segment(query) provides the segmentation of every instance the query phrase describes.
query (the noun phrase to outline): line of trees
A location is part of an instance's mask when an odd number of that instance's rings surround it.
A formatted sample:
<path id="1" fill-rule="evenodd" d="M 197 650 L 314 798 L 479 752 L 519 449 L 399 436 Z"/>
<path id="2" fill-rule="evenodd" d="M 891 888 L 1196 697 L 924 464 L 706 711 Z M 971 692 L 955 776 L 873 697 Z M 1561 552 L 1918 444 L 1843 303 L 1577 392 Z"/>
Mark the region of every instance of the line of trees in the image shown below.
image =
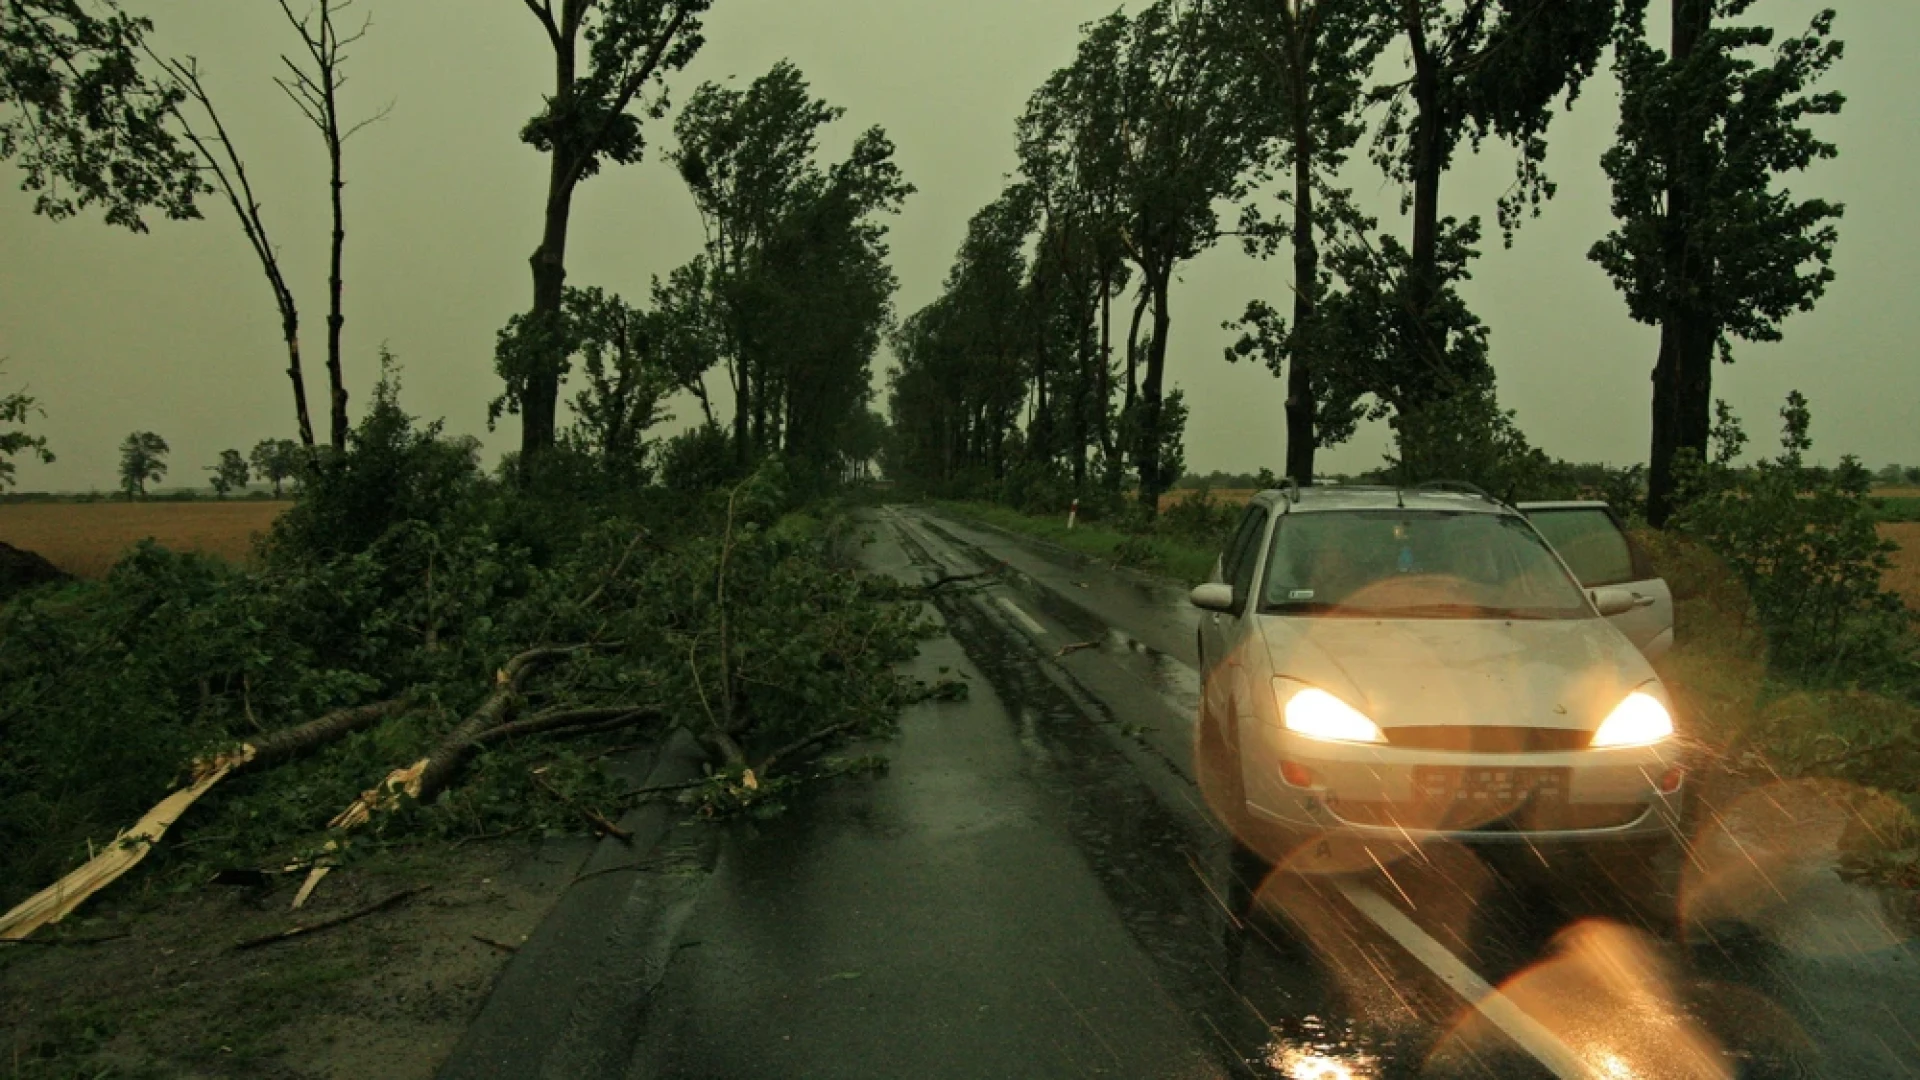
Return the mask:
<path id="1" fill-rule="evenodd" d="M 760 456 L 781 454 L 823 472 L 861 467 L 879 451 L 882 424 L 870 411 L 871 360 L 892 321 L 895 278 L 888 266 L 884 219 L 910 194 L 884 130 L 866 130 L 840 162 L 818 161 L 818 134 L 844 112 L 813 97 L 799 69 L 784 61 L 743 91 L 714 83 L 697 88 L 675 120 L 669 156 L 693 194 L 708 238 L 701 255 L 655 283 L 644 303 L 566 282 L 566 252 L 575 192 L 604 168 L 641 161 L 647 126 L 668 116 L 665 80 L 698 53 L 710 0 L 522 0 L 553 51 L 555 86 L 519 136 L 550 164 L 541 240 L 531 259 L 533 303 L 500 332 L 495 361 L 503 385 L 488 420 L 515 413 L 521 420 L 520 473 L 529 478 L 556 448 L 586 453 L 619 482 L 645 477 L 649 429 L 666 418 L 665 398 L 684 390 L 713 430 L 723 426 L 706 391 L 706 375 L 723 367 L 734 392 L 725 472 L 738 472 Z M 269 283 L 283 339 L 298 436 L 309 468 L 322 468 L 347 448 L 349 425 L 343 361 L 343 147 L 386 109 L 356 123 L 343 118 L 344 65 L 371 22 L 342 27 L 353 0 L 319 0 L 306 12 L 277 0 L 302 48 L 284 56 L 280 87 L 319 135 L 326 156 L 331 222 L 328 283 L 326 439 L 317 442 L 303 375 L 299 310 L 243 156 L 194 57 L 162 57 L 149 45 L 150 21 L 123 14 L 116 0 L 5 0 L 0 18 L 0 157 L 17 159 L 44 215 L 61 219 L 98 203 L 111 223 L 144 232 L 146 211 L 197 219 L 204 195 L 224 198 Z M 560 423 L 562 387 L 577 370 L 585 384 L 571 399 L 575 425 Z M 275 486 L 295 474 L 275 464 Z"/>
<path id="2" fill-rule="evenodd" d="M 1827 11 L 1796 37 L 1741 23 L 1752 0 L 1667 0 L 1671 48 L 1662 52 L 1644 0 L 1162 0 L 1130 16 L 1119 13 L 1085 27 L 1074 59 L 1038 88 L 1017 125 L 1020 174 L 972 220 L 940 297 L 906 319 L 896 336 L 888 467 L 898 476 L 938 490 L 1059 499 L 1133 489 L 1149 513 L 1180 472 L 1184 401 L 1168 388 L 1169 292 L 1179 266 L 1230 236 L 1260 257 L 1291 253 L 1290 303 L 1251 300 L 1225 359 L 1261 361 L 1286 382 L 1285 476 L 1311 484 L 1316 450 L 1347 439 L 1363 416 L 1391 422 L 1403 476 L 1520 474 L 1542 459 L 1495 402 L 1489 331 L 1458 293 L 1483 242 L 1481 216 L 1444 213 L 1442 185 L 1462 145 L 1504 144 L 1514 153 L 1515 181 L 1491 208 L 1505 241 L 1555 192 L 1544 166 L 1552 119 L 1576 99 L 1611 47 L 1623 94 L 1618 143 L 1603 158 L 1619 226 L 1590 252 L 1623 291 L 1632 317 L 1662 327 L 1655 381 L 1650 514 L 1658 525 L 1672 512 L 1676 462 L 1706 454 L 1712 356 L 1732 359 L 1730 340 L 1773 341 L 1785 316 L 1812 307 L 1829 283 L 1838 205 L 1788 194 L 1781 179 L 1837 152 L 1807 122 L 1840 110 L 1841 96 L 1812 90 L 1842 54 Z M 1405 240 L 1360 211 L 1338 177 L 1364 142 L 1372 164 L 1402 191 Z"/>

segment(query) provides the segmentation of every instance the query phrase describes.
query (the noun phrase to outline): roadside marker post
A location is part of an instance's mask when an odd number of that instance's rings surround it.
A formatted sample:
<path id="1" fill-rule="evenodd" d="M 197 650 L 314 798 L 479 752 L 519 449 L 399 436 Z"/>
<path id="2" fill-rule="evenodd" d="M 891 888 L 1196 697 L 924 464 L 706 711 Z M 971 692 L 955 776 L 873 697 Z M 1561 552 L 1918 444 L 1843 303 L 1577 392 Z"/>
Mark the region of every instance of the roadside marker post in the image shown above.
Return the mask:
<path id="1" fill-rule="evenodd" d="M 1073 530 L 1076 526 L 1078 506 L 1077 498 L 1071 502 L 1067 525 L 1068 530 Z"/>

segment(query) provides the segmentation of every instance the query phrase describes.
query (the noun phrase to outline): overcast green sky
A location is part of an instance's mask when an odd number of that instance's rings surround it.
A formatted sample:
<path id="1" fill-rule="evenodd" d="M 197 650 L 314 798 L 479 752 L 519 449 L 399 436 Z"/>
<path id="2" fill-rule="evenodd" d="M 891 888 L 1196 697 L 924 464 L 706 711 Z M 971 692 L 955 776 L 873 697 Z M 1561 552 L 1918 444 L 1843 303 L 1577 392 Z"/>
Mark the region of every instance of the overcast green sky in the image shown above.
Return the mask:
<path id="1" fill-rule="evenodd" d="M 357 416 L 383 341 L 402 359 L 409 408 L 483 435 L 495 330 L 530 299 L 526 257 L 537 240 L 543 160 L 514 137 L 551 82 L 543 37 L 519 0 L 359 0 L 376 23 L 353 57 L 346 103 L 358 115 L 395 100 L 394 115 L 348 145 L 347 362 Z M 0 193 L 0 391 L 28 387 L 44 407 L 56 465 L 21 464 L 23 489 L 113 488 L 117 442 L 133 429 L 157 430 L 174 446 L 172 483 L 198 483 L 221 449 L 293 433 L 275 310 L 257 265 L 224 206 L 209 200 L 206 220 L 133 236 L 88 219 L 53 224 L 33 216 L 9 166 Z M 901 315 L 934 297 L 971 212 L 994 196 L 1013 165 L 1012 125 L 1030 90 L 1072 55 L 1078 26 L 1113 9 L 1109 0 L 717 0 L 700 58 L 675 80 L 679 100 L 700 80 L 756 76 L 784 57 L 800 65 L 819 95 L 849 110 L 831 152 L 870 123 L 887 128 L 917 193 L 893 228 Z M 1920 32 L 1920 3 L 1873 0 L 1846 7 L 1838 22 L 1849 53 L 1833 84 L 1850 98 L 1845 116 L 1824 126 L 1843 156 L 1792 182 L 1797 190 L 1846 202 L 1836 284 L 1818 311 L 1791 320 L 1782 345 L 1742 347 L 1737 366 L 1716 371 L 1716 394 L 1728 398 L 1767 447 L 1780 399 L 1797 387 L 1813 400 L 1817 453 L 1920 464 L 1920 307 L 1914 179 L 1920 167 L 1920 69 L 1910 59 Z M 1598 157 L 1611 139 L 1616 88 L 1605 78 L 1552 130 L 1550 168 L 1561 194 L 1507 251 L 1492 243 L 1466 295 L 1490 326 L 1503 399 L 1538 445 L 1563 458 L 1620 462 L 1645 458 L 1654 332 L 1631 323 L 1618 296 L 1584 252 L 1611 225 Z M 271 82 L 280 52 L 298 46 L 271 0 L 126 0 L 157 20 L 162 51 L 197 54 L 243 148 L 303 310 L 310 394 L 323 401 L 325 236 L 324 161 L 317 139 Z M 1224 363 L 1222 323 L 1254 296 L 1282 297 L 1288 270 L 1224 246 L 1188 267 L 1175 294 L 1170 378 L 1191 400 L 1187 463 L 1197 470 L 1278 467 L 1284 440 L 1280 386 L 1264 369 Z M 670 132 L 656 124 L 648 162 L 590 180 L 575 205 L 569 280 L 643 297 L 646 283 L 696 253 L 700 235 L 691 201 L 657 149 Z M 1512 159 L 1493 147 L 1446 177 L 1443 212 L 1488 217 Z M 1371 429 L 1321 459 L 1333 471 L 1377 463 L 1385 432 Z M 1754 14 L 1780 27 L 1801 27 L 1820 3 L 1762 0 Z M 1360 196 L 1391 221 L 1396 193 L 1367 171 Z M 517 423 L 486 438 L 494 452 L 515 444 Z"/>

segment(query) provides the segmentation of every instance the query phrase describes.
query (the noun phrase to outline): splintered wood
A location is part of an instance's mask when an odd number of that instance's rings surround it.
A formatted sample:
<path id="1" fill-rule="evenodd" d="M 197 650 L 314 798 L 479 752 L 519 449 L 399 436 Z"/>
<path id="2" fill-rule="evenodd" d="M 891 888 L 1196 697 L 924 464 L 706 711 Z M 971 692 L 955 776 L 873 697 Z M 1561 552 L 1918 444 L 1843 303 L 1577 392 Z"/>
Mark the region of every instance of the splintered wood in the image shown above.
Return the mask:
<path id="1" fill-rule="evenodd" d="M 218 757 L 197 767 L 192 784 L 167 796 L 113 842 L 87 862 L 0 917 L 0 940 L 20 940 L 44 926 L 61 920 L 94 894 L 137 865 L 153 846 L 190 806 L 231 772 L 252 760 L 256 752 L 252 745 L 243 745 L 238 751 Z"/>
<path id="2" fill-rule="evenodd" d="M 416 798 L 420 795 L 422 778 L 431 758 L 422 758 L 411 765 L 391 772 L 379 785 L 362 793 L 360 797 L 328 822 L 328 829 L 348 830 L 367 824 L 374 812 L 392 809 L 402 797 Z M 324 877 L 330 872 L 331 866 L 323 861 L 311 868 L 290 905 L 293 910 L 301 910 Z M 338 841 L 329 839 L 324 846 L 323 860 L 339 850 Z"/>

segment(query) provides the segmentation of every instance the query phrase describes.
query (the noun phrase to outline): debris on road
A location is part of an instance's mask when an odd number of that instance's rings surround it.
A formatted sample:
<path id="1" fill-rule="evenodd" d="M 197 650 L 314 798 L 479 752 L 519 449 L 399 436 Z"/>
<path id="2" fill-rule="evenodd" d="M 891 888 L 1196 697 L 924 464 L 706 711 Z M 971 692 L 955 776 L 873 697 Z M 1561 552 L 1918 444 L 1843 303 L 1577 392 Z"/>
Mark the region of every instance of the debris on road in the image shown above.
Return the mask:
<path id="1" fill-rule="evenodd" d="M 336 917 L 310 924 L 298 925 L 279 932 L 243 940 L 235 944 L 234 949 L 241 950 L 256 948 L 335 927 L 387 909 L 412 897 L 431 889 L 432 885 L 421 885 L 401 890 L 377 902 Z"/>

